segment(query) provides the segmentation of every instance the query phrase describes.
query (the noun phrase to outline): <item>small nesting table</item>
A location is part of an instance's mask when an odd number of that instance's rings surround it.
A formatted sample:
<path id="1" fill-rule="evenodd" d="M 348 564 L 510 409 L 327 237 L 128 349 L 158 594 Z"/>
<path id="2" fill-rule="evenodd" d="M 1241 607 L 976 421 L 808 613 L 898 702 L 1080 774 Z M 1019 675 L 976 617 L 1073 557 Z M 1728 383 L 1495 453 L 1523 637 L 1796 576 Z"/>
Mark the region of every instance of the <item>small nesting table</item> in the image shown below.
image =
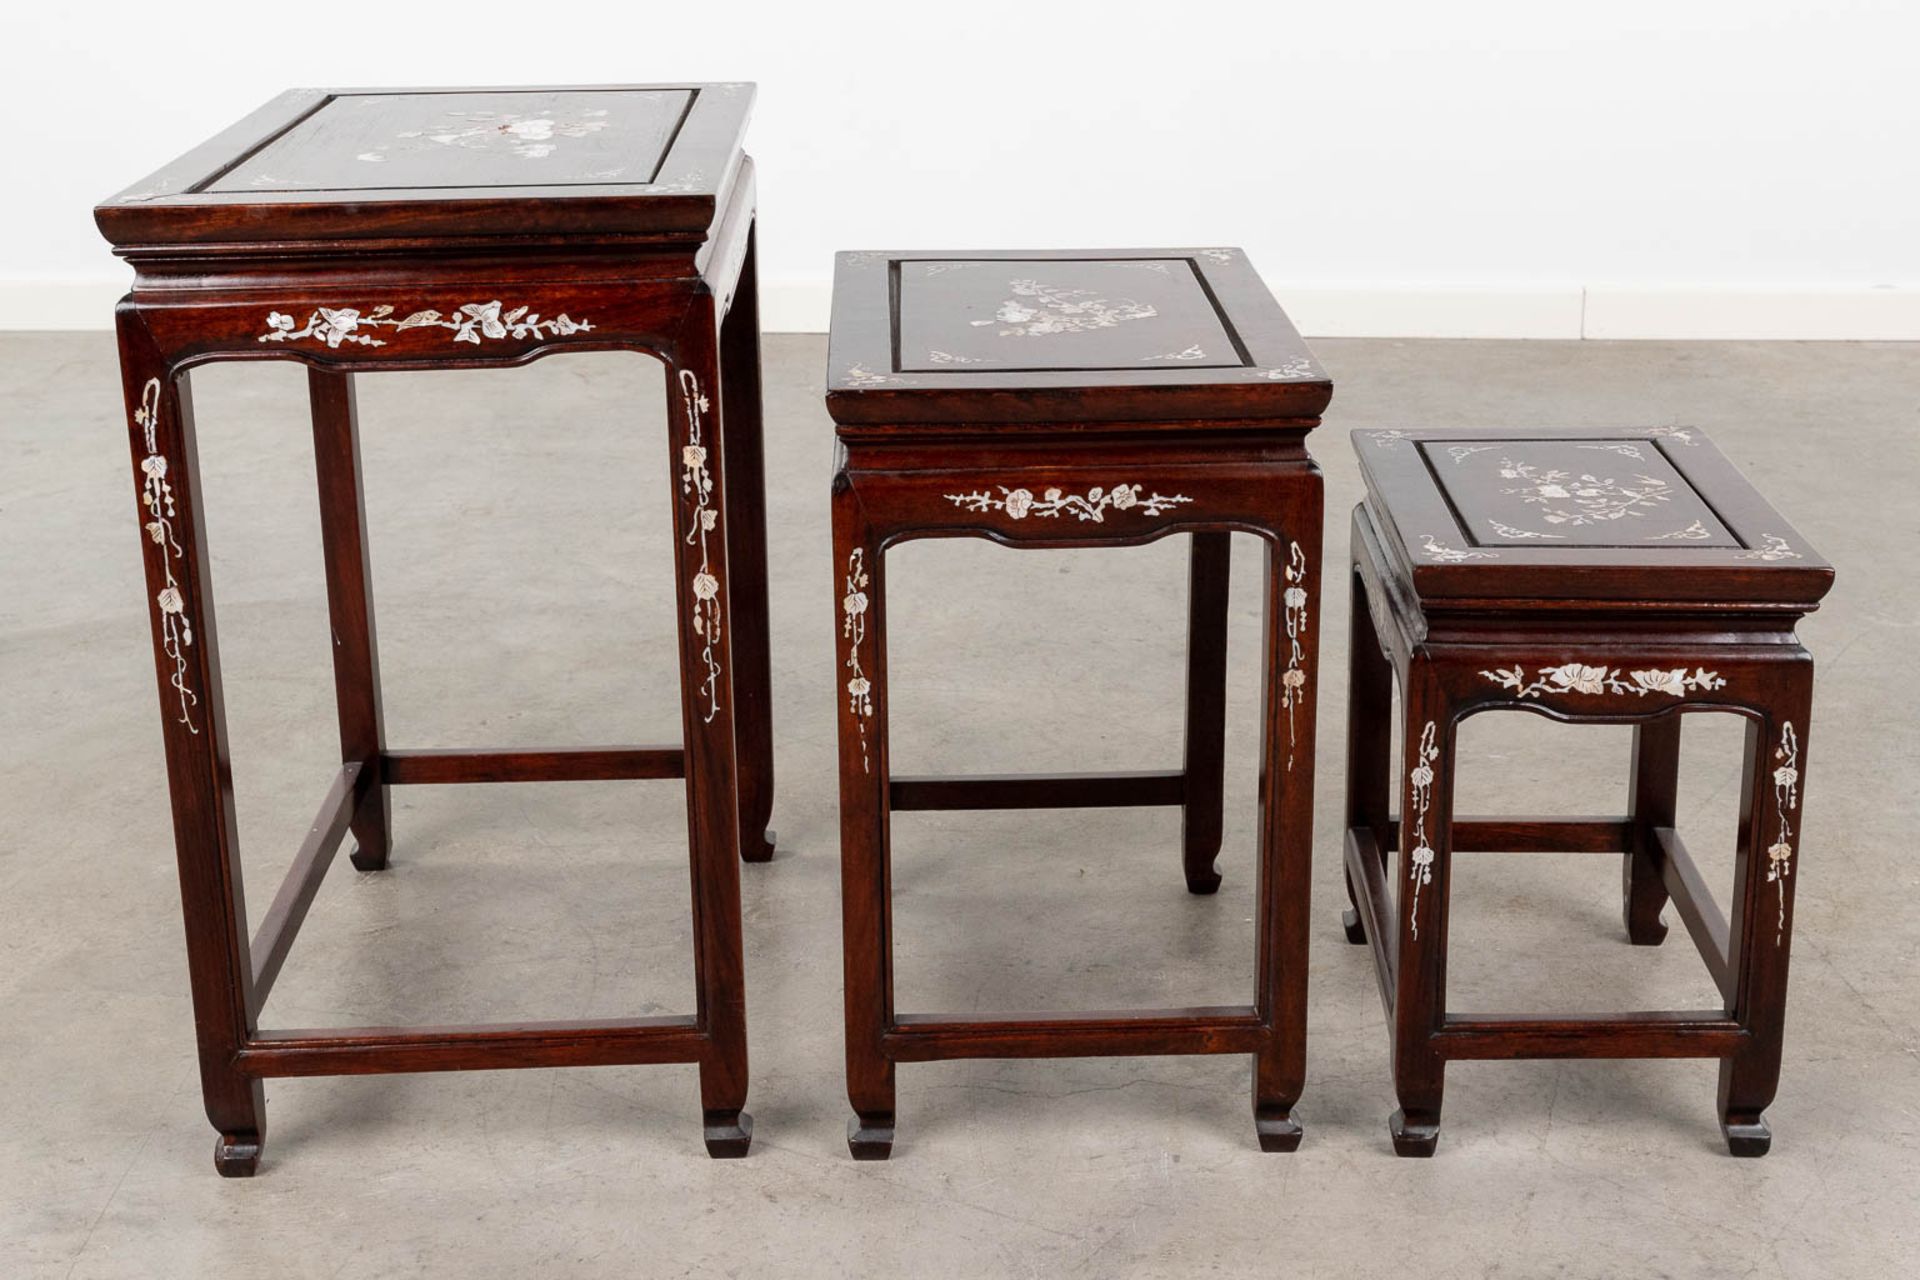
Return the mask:
<path id="1" fill-rule="evenodd" d="M 1302 1135 L 1292 1109 L 1302 1086 L 1322 481 L 1303 444 L 1331 398 L 1331 385 L 1241 252 L 1212 248 L 1102 252 L 840 254 L 837 265 L 827 398 L 843 452 L 833 485 L 846 1006 L 850 1148 L 855 1158 L 885 1158 L 895 1137 L 895 1063 L 958 1058 L 1234 1053 L 1253 1055 L 1253 1111 L 1262 1148 L 1291 1151 Z M 1189 890 L 1209 894 L 1219 883 L 1229 534 L 1237 528 L 1264 539 L 1267 550 L 1256 983 L 1253 1004 L 1134 1013 L 1016 1014 L 990 1018 L 897 1012 L 893 1000 L 889 831 L 892 811 L 1178 805 L 1184 809 L 1183 868 Z M 1190 642 L 1184 767 L 1150 774 L 896 778 L 889 767 L 884 551 L 911 538 L 968 536 L 1022 548 L 1135 545 L 1178 533 L 1191 534 Z"/>
<path id="2" fill-rule="evenodd" d="M 1814 669 L 1793 628 L 1829 590 L 1834 572 L 1696 429 L 1569 431 L 1356 431 L 1367 494 L 1352 520 L 1353 613 L 1345 857 L 1350 941 L 1370 944 L 1389 1021 L 1398 1109 L 1389 1128 L 1400 1155 L 1431 1155 L 1437 1143 L 1445 1066 L 1456 1058 L 1718 1058 L 1720 1126 L 1733 1155 L 1763 1155 L 1771 1140 L 1763 1113 L 1777 1091 Z M 1568 1017 L 1450 1012 L 1445 998 L 1450 865 L 1456 851 L 1592 853 L 1622 855 L 1624 931 L 1634 945 L 1659 945 L 1666 933 L 1661 911 L 1670 900 L 1724 996 L 1720 1009 Z M 1457 725 L 1487 710 L 1523 710 L 1564 722 L 1633 724 L 1635 741 L 1626 816 L 1588 818 L 1454 817 Z M 1747 726 L 1731 911 L 1716 903 L 1674 825 L 1682 713 L 1735 713 Z M 1396 679 L 1402 695 L 1404 748 L 1399 815 L 1390 812 L 1391 699 Z"/>
<path id="3" fill-rule="evenodd" d="M 204 1099 L 222 1175 L 252 1175 L 265 1137 L 265 1077 L 662 1062 L 698 1063 L 709 1153 L 743 1155 L 750 1140 L 737 858 L 770 858 L 772 783 L 752 163 L 741 150 L 752 85 L 684 84 L 551 89 L 291 91 L 95 210 L 98 225 L 137 276 L 116 314 L 184 910 Z M 394 749 L 384 731 L 352 380 L 363 372 L 513 366 L 559 351 L 646 351 L 666 364 L 670 441 L 659 492 L 674 503 L 683 743 L 677 745 L 465 750 Z M 447 1027 L 262 1030 L 258 1015 L 336 850 L 351 829 L 361 871 L 387 867 L 391 784 L 685 778 L 690 816 L 696 959 L 696 1009 L 682 1016 Z M 293 359 L 308 367 L 343 763 L 257 932 L 248 940 L 188 373 L 210 360 Z"/>

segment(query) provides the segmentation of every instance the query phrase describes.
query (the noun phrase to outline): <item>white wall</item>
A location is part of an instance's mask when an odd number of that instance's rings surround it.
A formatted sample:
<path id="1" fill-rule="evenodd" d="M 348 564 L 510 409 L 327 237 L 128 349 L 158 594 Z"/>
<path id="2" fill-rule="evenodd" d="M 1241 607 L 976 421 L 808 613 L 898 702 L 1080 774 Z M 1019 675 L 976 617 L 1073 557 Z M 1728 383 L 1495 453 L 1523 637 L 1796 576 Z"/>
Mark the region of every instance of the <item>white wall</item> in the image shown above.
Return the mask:
<path id="1" fill-rule="evenodd" d="M 1453 0 L 1331 0 L 1202 4 L 995 0 L 652 4 L 631 0 L 242 3 L 214 0 L 8 3 L 0 24 L 0 76 L 10 105 L 0 226 L 0 327 L 101 325 L 128 275 L 92 229 L 90 206 L 287 86 L 757 79 L 762 89 L 748 144 L 760 162 L 767 327 L 822 329 L 831 251 L 848 247 L 968 247 L 1236 243 L 1245 246 L 1307 332 L 1482 336 L 1920 337 L 1919 5 L 1905 0 Z"/>

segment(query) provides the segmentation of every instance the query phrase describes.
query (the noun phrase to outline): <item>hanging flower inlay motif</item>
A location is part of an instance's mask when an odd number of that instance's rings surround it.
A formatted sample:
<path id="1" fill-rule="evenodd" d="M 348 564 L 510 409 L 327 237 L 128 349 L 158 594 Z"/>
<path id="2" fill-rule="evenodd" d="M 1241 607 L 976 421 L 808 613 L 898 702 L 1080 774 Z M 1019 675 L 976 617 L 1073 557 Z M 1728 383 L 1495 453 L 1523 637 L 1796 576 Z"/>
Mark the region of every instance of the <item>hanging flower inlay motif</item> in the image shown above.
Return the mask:
<path id="1" fill-rule="evenodd" d="M 869 606 L 868 588 L 870 579 L 864 563 L 864 548 L 856 548 L 850 553 L 846 570 L 842 605 L 843 615 L 842 636 L 849 640 L 848 654 L 844 664 L 848 677 L 845 687 L 849 713 L 855 717 L 859 735 L 863 772 L 871 773 L 867 723 L 873 715 L 872 686 L 862 664 L 861 651 L 866 635 L 866 617 Z"/>
<path id="2" fill-rule="evenodd" d="M 169 479 L 169 463 L 159 449 L 157 437 L 162 385 L 158 377 L 149 379 L 143 388 L 141 404 L 133 413 L 134 426 L 142 433 L 146 453 L 140 463 L 145 532 L 158 549 L 164 584 L 155 597 L 163 653 L 175 665 L 169 681 L 177 696 L 179 711 L 178 721 L 195 734 L 199 732 L 191 713 L 200 700 L 188 681 L 187 649 L 194 644 L 193 628 L 173 566 L 184 557 L 174 533 L 176 495 Z"/>
<path id="3" fill-rule="evenodd" d="M 1408 777 L 1412 790 L 1412 802 L 1415 824 L 1412 849 L 1408 857 L 1409 881 L 1413 898 L 1408 912 L 1411 936 L 1418 939 L 1420 889 L 1432 882 L 1435 850 L 1431 847 L 1426 818 L 1431 804 L 1431 791 L 1435 778 L 1433 763 L 1439 758 L 1436 723 L 1430 720 L 1425 725 L 1417 749 L 1416 759 Z"/>
<path id="4" fill-rule="evenodd" d="M 1780 742 L 1774 753 L 1776 765 L 1772 772 L 1778 829 L 1777 840 L 1767 849 L 1768 859 L 1767 882 L 1778 886 L 1778 905 L 1776 927 L 1776 947 L 1782 945 L 1785 931 L 1786 883 L 1792 872 L 1794 855 L 1794 829 L 1788 813 L 1797 809 L 1799 786 L 1799 747 L 1796 733 L 1791 722 L 1784 722 Z"/>
<path id="5" fill-rule="evenodd" d="M 1293 769 L 1297 739 L 1295 729 L 1295 711 L 1306 699 L 1307 674 L 1304 668 L 1304 652 L 1301 640 L 1307 629 L 1309 597 L 1305 585 L 1307 561 L 1300 544 L 1292 541 L 1289 548 L 1289 558 L 1284 570 L 1283 607 L 1285 627 L 1289 649 L 1287 666 L 1282 675 L 1282 704 L 1288 715 L 1289 740 L 1288 771 Z"/>
<path id="6" fill-rule="evenodd" d="M 703 643 L 701 658 L 706 674 L 698 690 L 708 703 L 703 716 L 705 723 L 712 723 L 719 710 L 718 694 L 721 669 L 715 650 L 721 638 L 722 616 L 719 580 L 712 567 L 709 543 L 715 535 L 719 514 L 713 502 L 713 482 L 703 435 L 704 415 L 711 406 L 693 370 L 679 370 L 680 397 L 686 418 L 686 438 L 682 448 L 681 491 L 691 506 L 685 542 L 697 548 L 700 558 L 690 586 L 694 600 L 693 630 Z"/>

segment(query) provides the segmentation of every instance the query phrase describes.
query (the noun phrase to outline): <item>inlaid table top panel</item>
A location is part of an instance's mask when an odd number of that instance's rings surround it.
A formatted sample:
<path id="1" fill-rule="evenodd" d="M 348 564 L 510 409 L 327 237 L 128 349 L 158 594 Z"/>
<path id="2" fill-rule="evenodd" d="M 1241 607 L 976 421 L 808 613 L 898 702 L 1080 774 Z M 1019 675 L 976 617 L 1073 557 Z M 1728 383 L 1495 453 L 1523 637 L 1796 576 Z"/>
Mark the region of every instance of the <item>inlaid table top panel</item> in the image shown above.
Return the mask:
<path id="1" fill-rule="evenodd" d="M 1201 249 L 1029 252 L 857 252 L 838 255 L 830 359 L 828 407 L 842 426 L 979 422 L 1312 420 L 1326 407 L 1332 383 L 1239 249 Z"/>
<path id="2" fill-rule="evenodd" d="M 208 142 L 97 207 L 96 220 L 116 247 L 353 240 L 387 237 L 588 236 L 685 237 L 709 228 L 739 167 L 741 141 L 754 94 L 751 84 L 728 83 L 583 87 L 289 91 Z"/>
<path id="3" fill-rule="evenodd" d="M 209 184 L 207 191 L 361 191 L 438 187 L 515 187 L 587 184 L 648 185 L 695 96 L 693 89 L 635 90 L 339 94 Z"/>
<path id="4" fill-rule="evenodd" d="M 941 259 L 898 263 L 899 370 L 909 372 L 977 369 L 1086 371 L 1169 368 L 1240 368 L 1245 365 L 1190 260 L 1175 258 L 1104 261 L 1046 259 L 1018 262 Z"/>
<path id="5" fill-rule="evenodd" d="M 1630 547 L 1682 541 L 1690 545 L 1741 548 L 1740 544 L 1653 441 L 1626 439 L 1569 440 L 1539 438 L 1507 440 L 1422 441 L 1417 445 L 1466 534 L 1477 546 L 1535 542 L 1569 546 Z"/>
<path id="6" fill-rule="evenodd" d="M 1830 586 L 1833 571 L 1697 428 L 1670 429 L 1503 431 L 1358 431 L 1352 436 L 1369 492 L 1366 506 L 1420 600 L 1556 599 L 1571 602 L 1747 602 L 1812 606 Z"/>

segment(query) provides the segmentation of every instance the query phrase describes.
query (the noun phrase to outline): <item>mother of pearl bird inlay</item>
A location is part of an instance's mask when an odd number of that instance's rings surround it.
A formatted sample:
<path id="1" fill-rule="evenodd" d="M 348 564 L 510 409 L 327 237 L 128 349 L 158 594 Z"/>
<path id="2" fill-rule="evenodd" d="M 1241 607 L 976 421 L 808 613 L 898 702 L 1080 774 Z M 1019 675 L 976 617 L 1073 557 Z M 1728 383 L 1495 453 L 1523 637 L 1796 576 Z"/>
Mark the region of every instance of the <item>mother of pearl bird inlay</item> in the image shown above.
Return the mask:
<path id="1" fill-rule="evenodd" d="M 1114 301 L 1091 291 L 1049 287 L 1032 278 L 1010 280 L 1009 289 L 1014 296 L 1001 302 L 994 319 L 970 321 L 975 328 L 999 325 L 998 334 L 1004 337 L 1041 337 L 1111 328 L 1126 322 L 1150 318 L 1159 314 L 1155 306 L 1126 299 Z"/>

